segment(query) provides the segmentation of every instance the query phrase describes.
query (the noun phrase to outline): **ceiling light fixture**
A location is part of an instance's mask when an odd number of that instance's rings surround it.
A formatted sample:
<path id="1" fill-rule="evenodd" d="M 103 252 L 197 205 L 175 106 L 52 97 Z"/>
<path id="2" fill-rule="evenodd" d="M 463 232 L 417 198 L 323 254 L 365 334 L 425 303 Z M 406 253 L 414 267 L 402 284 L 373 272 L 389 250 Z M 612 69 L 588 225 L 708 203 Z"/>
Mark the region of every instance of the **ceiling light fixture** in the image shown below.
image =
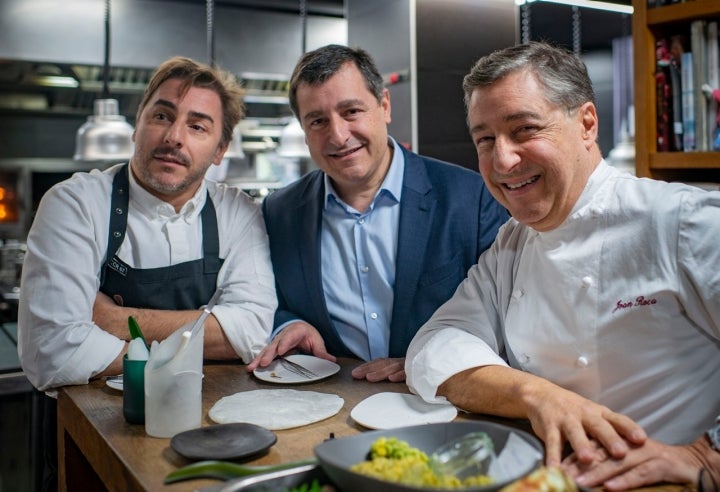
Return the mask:
<path id="1" fill-rule="evenodd" d="M 607 11 L 626 14 L 631 14 L 635 11 L 632 6 L 618 4 L 616 3 L 593 0 L 516 0 L 516 5 L 520 5 L 541 2 L 561 4 L 571 6 L 581 7 Z"/>
<path id="2" fill-rule="evenodd" d="M 297 118 L 293 117 L 289 123 L 282 130 L 279 140 L 279 145 L 277 149 L 277 154 L 284 157 L 305 158 L 310 158 L 310 153 L 305 138 L 305 134 Z"/>
<path id="3" fill-rule="evenodd" d="M 83 161 L 113 161 L 117 162 L 128 159 L 133 155 L 134 145 L 132 141 L 133 128 L 119 112 L 119 101 L 109 97 L 109 75 L 110 29 L 110 0 L 105 1 L 105 44 L 102 97 L 94 101 L 94 114 L 88 117 L 86 122 L 78 129 L 76 136 L 76 147 L 74 160 Z"/>
<path id="4" fill-rule="evenodd" d="M 285 157 L 304 158 L 310 158 L 310 153 L 305 138 L 305 134 L 297 117 L 292 117 L 289 123 L 282 129 L 277 150 L 278 155 Z M 307 8 L 305 0 L 299 0 L 299 8 L 301 24 L 301 34 L 302 38 L 301 43 L 301 55 L 305 53 L 306 49 L 307 23 Z"/>

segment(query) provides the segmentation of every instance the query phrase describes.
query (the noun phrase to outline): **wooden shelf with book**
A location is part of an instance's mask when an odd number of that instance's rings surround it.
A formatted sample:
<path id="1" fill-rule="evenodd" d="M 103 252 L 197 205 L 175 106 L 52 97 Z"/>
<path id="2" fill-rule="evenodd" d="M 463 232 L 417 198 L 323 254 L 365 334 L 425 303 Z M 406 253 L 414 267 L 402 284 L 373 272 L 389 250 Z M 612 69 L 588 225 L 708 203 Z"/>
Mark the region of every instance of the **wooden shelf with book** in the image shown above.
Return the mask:
<path id="1" fill-rule="evenodd" d="M 634 100 L 635 107 L 636 171 L 639 176 L 675 181 L 700 182 L 720 182 L 720 151 L 706 150 L 689 151 L 675 150 L 674 146 L 680 144 L 660 145 L 662 139 L 658 116 L 659 112 L 658 80 L 656 76 L 658 69 L 658 43 L 673 37 L 684 38 L 687 42 L 686 48 L 689 52 L 693 22 L 701 20 L 720 24 L 720 0 L 685 0 L 674 4 L 675 0 L 664 0 L 666 5 L 652 6 L 657 0 L 633 0 Z M 708 135 L 708 148 L 713 149 L 713 138 Z M 672 133 L 668 140 L 675 139 Z M 674 122 L 669 121 L 670 128 Z"/>

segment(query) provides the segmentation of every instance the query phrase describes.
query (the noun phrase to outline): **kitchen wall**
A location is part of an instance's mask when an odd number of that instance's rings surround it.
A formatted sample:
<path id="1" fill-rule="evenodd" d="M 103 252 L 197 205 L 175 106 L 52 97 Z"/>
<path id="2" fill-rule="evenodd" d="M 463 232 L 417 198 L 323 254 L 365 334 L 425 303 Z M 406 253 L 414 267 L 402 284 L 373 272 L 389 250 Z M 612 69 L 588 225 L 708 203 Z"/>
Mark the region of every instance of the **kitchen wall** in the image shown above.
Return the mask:
<path id="1" fill-rule="evenodd" d="M 3 0 L 0 4 L 0 58 L 102 65 L 104 52 L 104 2 L 99 0 Z M 132 67 L 153 67 L 170 56 L 183 55 L 206 61 L 206 17 L 204 1 L 193 2 L 166 0 L 113 0 L 111 7 L 111 48 L 110 59 L 113 65 Z M 298 14 L 217 5 L 215 13 L 216 60 L 221 66 L 236 73 L 245 71 L 288 74 L 301 53 L 301 24 Z M 326 16 L 307 15 L 308 50 L 329 42 L 346 40 L 346 24 L 344 19 Z"/>
<path id="2" fill-rule="evenodd" d="M 12 92 L 13 75 L 7 72 L 16 65 L 7 62 L 21 60 L 67 65 L 75 64 L 102 66 L 104 54 L 104 2 L 97 0 L 3 0 L 0 4 L 0 88 L 4 93 Z M 113 67 L 151 69 L 170 56 L 181 55 L 208 62 L 205 1 L 172 0 L 113 0 L 111 8 L 111 39 L 110 62 Z M 225 5 L 215 7 L 215 60 L 222 67 L 240 76 L 245 73 L 287 79 L 302 50 L 302 25 L 299 14 Z M 16 110 L 0 109 L 0 159 L 14 157 L 73 157 L 76 130 L 92 112 L 91 105 L 79 108 L 74 107 L 51 110 Z M 306 48 L 312 49 L 331 42 L 347 43 L 347 21 L 335 16 L 309 14 L 307 18 Z M 132 123 L 136 106 L 137 97 L 122 107 L 121 111 Z M 49 104 L 53 103 L 59 97 L 57 93 L 49 95 Z M 121 104 L 128 96 L 120 94 Z"/>
<path id="3" fill-rule="evenodd" d="M 412 149 L 422 154 L 459 164 L 473 170 L 477 169 L 476 153 L 469 137 L 465 120 L 462 86 L 463 77 L 478 58 L 496 49 L 512 45 L 519 40 L 517 8 L 510 0 L 397 0 L 348 0 L 348 39 L 350 44 L 362 46 L 372 54 L 382 73 L 409 70 L 409 80 L 390 87 L 392 106 L 391 134 L 399 141 L 411 144 Z"/>

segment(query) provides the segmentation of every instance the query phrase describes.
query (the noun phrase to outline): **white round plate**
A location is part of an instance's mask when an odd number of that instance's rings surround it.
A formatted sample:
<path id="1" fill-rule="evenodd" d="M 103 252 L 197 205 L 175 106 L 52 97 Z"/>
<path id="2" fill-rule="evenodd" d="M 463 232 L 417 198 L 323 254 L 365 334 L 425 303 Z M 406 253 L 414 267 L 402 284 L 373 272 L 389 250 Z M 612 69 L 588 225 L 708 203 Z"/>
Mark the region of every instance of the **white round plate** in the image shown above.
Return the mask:
<path id="1" fill-rule="evenodd" d="M 370 396 L 356 405 L 351 412 L 351 417 L 359 424 L 371 429 L 389 429 L 431 423 L 442 423 L 452 421 L 457 415 L 457 410 L 451 403 L 431 404 L 426 402 L 416 395 L 390 392 L 383 392 Z"/>
<path id="2" fill-rule="evenodd" d="M 110 378 L 109 377 L 106 381 L 106 385 L 111 388 L 119 391 L 123 391 L 123 376 L 121 375 L 117 376 Z"/>
<path id="3" fill-rule="evenodd" d="M 267 382 L 282 384 L 296 384 L 313 382 L 327 378 L 337 373 L 340 369 L 339 365 L 331 361 L 308 355 L 296 354 L 287 356 L 285 358 L 300 365 L 316 374 L 318 377 L 306 377 L 292 372 L 283 366 L 280 359 L 276 359 L 267 366 L 263 368 L 257 368 L 252 372 L 256 377 Z"/>

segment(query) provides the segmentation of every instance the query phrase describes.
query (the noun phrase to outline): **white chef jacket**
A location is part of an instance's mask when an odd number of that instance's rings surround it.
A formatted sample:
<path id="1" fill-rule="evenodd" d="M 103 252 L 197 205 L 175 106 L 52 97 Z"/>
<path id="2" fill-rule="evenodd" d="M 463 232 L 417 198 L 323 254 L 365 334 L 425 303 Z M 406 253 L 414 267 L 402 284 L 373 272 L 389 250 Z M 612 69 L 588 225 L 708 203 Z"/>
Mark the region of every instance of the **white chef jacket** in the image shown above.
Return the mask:
<path id="1" fill-rule="evenodd" d="M 40 390 L 66 385 L 83 384 L 107 367 L 123 349 L 124 342 L 92 323 L 93 304 L 100 288 L 100 272 L 106 255 L 110 213 L 110 201 L 113 177 L 122 165 L 116 165 L 103 172 L 76 173 L 68 180 L 56 185 L 44 195 L 29 233 L 22 275 L 18 319 L 18 350 L 22 367 L 30 382 Z M 272 327 L 274 313 L 277 303 L 267 237 L 259 206 L 238 188 L 208 181 L 204 182 L 190 201 L 177 214 L 171 205 L 155 197 L 142 188 L 130 172 L 130 194 L 127 234 L 117 256 L 131 267 L 144 269 L 162 267 L 202 258 L 202 222 L 199 217 L 209 191 L 218 218 L 219 256 L 225 260 L 218 274 L 217 286 L 223 288 L 223 293 L 213 312 L 239 357 L 248 363 L 264 346 Z"/>
<path id="2" fill-rule="evenodd" d="M 409 347 L 406 363 L 407 378 L 410 389 L 429 401 L 435 400 L 438 386 L 453 375 L 469 368 L 487 365 L 508 365 L 538 375 L 636 420 L 653 438 L 672 444 L 691 442 L 713 423 L 720 407 L 720 192 L 707 192 L 685 185 L 637 178 L 600 162 L 575 207 L 563 224 L 549 232 L 538 232 L 512 219 L 500 230 L 495 242 L 482 256 L 451 299 L 421 328 Z"/>

